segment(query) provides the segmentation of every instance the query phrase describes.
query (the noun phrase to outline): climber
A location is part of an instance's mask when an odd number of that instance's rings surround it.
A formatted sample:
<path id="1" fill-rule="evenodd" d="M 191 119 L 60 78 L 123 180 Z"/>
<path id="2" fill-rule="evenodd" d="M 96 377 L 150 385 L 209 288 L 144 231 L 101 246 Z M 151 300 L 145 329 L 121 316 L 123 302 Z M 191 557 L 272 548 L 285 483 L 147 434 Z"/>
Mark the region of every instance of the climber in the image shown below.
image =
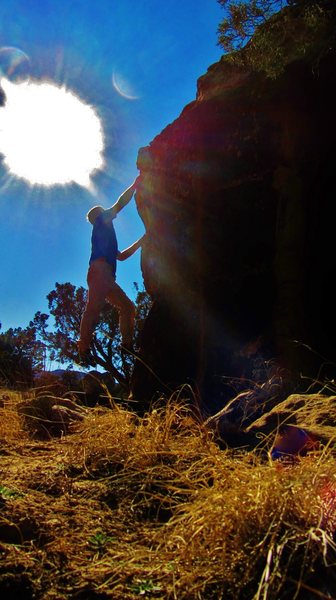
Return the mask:
<path id="1" fill-rule="evenodd" d="M 99 320 L 99 315 L 106 301 L 116 307 L 119 312 L 119 324 L 122 341 L 121 351 L 133 353 L 133 341 L 135 310 L 134 304 L 116 282 L 116 260 L 126 260 L 141 246 L 144 236 L 140 238 L 130 246 L 121 252 L 118 249 L 116 235 L 112 221 L 121 209 L 125 207 L 130 201 L 136 188 L 138 177 L 130 187 L 125 190 L 111 208 L 105 209 L 101 206 L 95 206 L 87 213 L 87 219 L 93 226 L 91 241 L 91 253 L 87 277 L 88 287 L 88 297 L 86 306 L 82 316 L 80 327 L 80 337 L 77 343 L 79 356 L 79 363 L 85 366 L 96 364 L 90 350 L 90 346 L 94 330 Z"/>

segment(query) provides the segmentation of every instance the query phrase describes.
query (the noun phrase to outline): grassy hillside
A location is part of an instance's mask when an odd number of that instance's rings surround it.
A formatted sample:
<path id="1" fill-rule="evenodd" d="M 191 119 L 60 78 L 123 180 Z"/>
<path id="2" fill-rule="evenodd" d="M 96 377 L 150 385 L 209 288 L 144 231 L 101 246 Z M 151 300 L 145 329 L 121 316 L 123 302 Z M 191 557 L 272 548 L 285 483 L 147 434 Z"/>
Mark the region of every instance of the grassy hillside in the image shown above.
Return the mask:
<path id="1" fill-rule="evenodd" d="M 335 550 L 334 533 L 336 526 L 336 470 L 332 439 L 290 466 L 272 462 L 267 452 L 272 443 L 273 435 L 261 439 L 258 448 L 253 450 L 220 447 L 211 433 L 173 396 L 164 409 L 152 410 L 144 420 L 119 407 L 86 409 L 81 411 L 80 420 L 72 422 L 65 436 L 59 428 L 57 437 L 49 435 L 47 419 L 41 429 L 38 414 L 24 417 L 17 409 L 23 399 L 21 395 L 1 390 L 0 429 L 1 476 L 0 483 L 0 596 L 7 599 L 128 599 L 140 597 L 182 599 L 310 599 L 336 598 Z M 26 403 L 31 402 L 32 394 L 26 394 Z"/>

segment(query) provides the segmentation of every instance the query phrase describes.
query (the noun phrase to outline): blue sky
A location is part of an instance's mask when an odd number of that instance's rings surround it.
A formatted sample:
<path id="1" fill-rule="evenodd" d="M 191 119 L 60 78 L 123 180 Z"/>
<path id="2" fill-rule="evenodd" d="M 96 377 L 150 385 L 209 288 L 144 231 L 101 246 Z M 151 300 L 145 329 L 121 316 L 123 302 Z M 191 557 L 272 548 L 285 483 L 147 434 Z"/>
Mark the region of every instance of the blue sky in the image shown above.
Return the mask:
<path id="1" fill-rule="evenodd" d="M 93 178 L 95 192 L 76 183 L 50 186 L 30 185 L 22 178 L 9 178 L 6 166 L 0 162 L 0 197 L 1 209 L 0 232 L 1 247 L 0 290 L 0 319 L 3 331 L 11 327 L 26 326 L 38 310 L 47 311 L 46 295 L 54 288 L 56 282 L 86 286 L 86 275 L 90 249 L 91 226 L 84 220 L 88 209 L 97 204 L 107 207 L 113 204 L 119 195 L 137 176 L 136 159 L 139 148 L 148 144 L 166 126 L 178 117 L 185 105 L 195 99 L 197 79 L 223 54 L 217 44 L 217 27 L 224 14 L 216 0 L 167 0 L 163 2 L 156 0 L 3 0 L 0 4 L 0 48 L 16 47 L 29 57 L 31 81 L 48 81 L 72 90 L 79 98 L 94 108 L 101 121 L 105 140 L 104 169 Z M 115 225 L 120 249 L 128 246 L 144 232 L 143 225 L 133 202 L 118 215 Z M 132 258 L 118 265 L 117 280 L 130 296 L 134 296 L 133 282 L 142 283 L 139 251 Z"/>

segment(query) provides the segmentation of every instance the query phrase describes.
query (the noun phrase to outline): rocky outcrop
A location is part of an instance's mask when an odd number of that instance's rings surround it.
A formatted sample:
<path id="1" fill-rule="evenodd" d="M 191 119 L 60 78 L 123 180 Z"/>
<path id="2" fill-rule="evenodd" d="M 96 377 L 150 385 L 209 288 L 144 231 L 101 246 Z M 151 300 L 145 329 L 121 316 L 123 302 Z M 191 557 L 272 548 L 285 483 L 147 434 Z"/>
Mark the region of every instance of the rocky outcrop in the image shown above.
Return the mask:
<path id="1" fill-rule="evenodd" d="M 336 397 L 322 394 L 293 394 L 286 399 L 271 410 L 265 413 L 247 428 L 246 432 L 262 433 L 266 437 L 274 433 L 282 427 L 287 426 L 292 426 L 301 428 L 309 432 L 325 443 L 335 440 L 336 432 L 335 420 L 336 416 Z"/>
<path id="2" fill-rule="evenodd" d="M 147 147 L 140 150 L 138 160 L 141 177 L 135 200 L 149 236 L 142 253 L 142 267 L 145 285 L 155 302 L 143 330 L 141 360 L 136 362 L 132 384 L 134 398 L 145 405 L 159 394 L 184 386 L 202 400 L 203 406 L 209 413 L 217 411 L 245 378 L 265 379 L 274 364 L 295 380 L 302 374 L 312 380 L 317 377 L 322 364 L 336 359 L 335 322 L 331 289 L 335 274 L 335 252 L 333 246 L 333 222 L 336 119 L 335 115 L 336 95 L 332 83 L 336 69 L 336 56 L 332 50 L 313 64 L 310 60 L 293 60 L 276 80 L 257 72 L 233 66 L 223 59 L 198 80 L 197 99 Z"/>

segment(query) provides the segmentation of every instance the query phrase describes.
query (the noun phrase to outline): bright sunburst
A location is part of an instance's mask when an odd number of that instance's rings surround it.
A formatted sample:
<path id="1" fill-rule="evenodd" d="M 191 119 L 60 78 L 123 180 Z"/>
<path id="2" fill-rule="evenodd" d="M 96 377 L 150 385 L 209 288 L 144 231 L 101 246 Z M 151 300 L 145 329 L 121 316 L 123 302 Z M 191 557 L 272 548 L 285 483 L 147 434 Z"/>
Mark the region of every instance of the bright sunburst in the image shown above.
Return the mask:
<path id="1" fill-rule="evenodd" d="M 101 121 L 94 109 L 69 90 L 49 82 L 26 82 L 15 84 L 3 78 L 0 83 L 6 94 L 6 105 L 0 108 L 0 152 L 4 157 L 4 164 L 10 174 L 26 180 L 31 184 L 47 186 L 75 182 L 82 186 L 90 187 L 90 178 L 94 171 L 103 167 L 104 138 Z"/>

